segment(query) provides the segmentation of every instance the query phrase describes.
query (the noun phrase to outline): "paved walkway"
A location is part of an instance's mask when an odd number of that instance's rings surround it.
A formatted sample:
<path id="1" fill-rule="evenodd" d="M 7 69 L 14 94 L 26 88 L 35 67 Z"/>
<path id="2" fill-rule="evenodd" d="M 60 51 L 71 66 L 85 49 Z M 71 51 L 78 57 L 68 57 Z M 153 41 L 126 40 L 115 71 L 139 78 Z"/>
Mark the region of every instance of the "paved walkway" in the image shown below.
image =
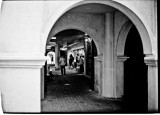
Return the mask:
<path id="1" fill-rule="evenodd" d="M 91 90 L 90 90 L 89 86 L 90 82 L 90 79 L 86 78 L 84 75 L 76 74 L 76 71 L 67 69 L 67 75 L 63 76 L 60 75 L 60 71 L 54 72 L 53 73 L 54 75 L 53 80 L 48 83 L 47 92 L 46 96 L 44 100 L 42 100 L 42 112 L 79 112 L 77 113 L 81 112 L 86 113 L 91 112 L 91 113 L 95 112 L 102 113 L 100 112 L 111 113 L 117 113 L 125 112 L 124 102 L 122 100 L 118 99 L 116 99 L 106 98 L 99 95 L 95 92 Z M 69 72 L 70 70 L 70 74 Z"/>

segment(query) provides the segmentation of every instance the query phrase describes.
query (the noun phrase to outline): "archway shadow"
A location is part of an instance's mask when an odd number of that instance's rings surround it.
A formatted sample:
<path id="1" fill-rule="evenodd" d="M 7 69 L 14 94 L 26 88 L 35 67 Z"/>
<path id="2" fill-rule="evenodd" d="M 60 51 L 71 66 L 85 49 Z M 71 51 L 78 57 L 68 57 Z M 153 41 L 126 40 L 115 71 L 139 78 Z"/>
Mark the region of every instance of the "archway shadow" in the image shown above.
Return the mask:
<path id="1" fill-rule="evenodd" d="M 124 64 L 124 98 L 127 104 L 128 110 L 130 112 L 146 113 L 147 112 L 148 104 L 148 94 L 147 71 L 147 67 L 145 63 L 144 62 L 144 57 L 142 44 L 141 39 L 137 30 L 134 26 L 133 26 L 128 34 L 125 46 L 125 55 L 130 58 L 126 60 Z"/>

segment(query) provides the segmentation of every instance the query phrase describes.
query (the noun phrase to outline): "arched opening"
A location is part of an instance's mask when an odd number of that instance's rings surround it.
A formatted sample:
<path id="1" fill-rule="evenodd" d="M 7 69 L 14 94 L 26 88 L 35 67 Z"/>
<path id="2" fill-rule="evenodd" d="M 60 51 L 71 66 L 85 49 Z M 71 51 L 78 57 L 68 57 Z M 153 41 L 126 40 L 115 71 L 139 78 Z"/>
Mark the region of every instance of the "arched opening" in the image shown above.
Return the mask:
<path id="1" fill-rule="evenodd" d="M 59 57 L 64 56 L 66 59 L 66 66 L 71 66 L 69 62 L 70 55 L 72 55 L 74 59 L 73 61 L 76 61 L 76 57 L 78 54 L 78 56 L 82 55 L 85 61 L 85 67 L 84 74 L 89 76 L 94 76 L 94 57 L 96 57 L 98 55 L 97 48 L 92 37 L 91 37 L 86 33 L 76 29 L 68 29 L 61 31 L 56 34 L 53 36 L 51 38 L 46 48 L 46 53 L 51 54 L 50 51 L 54 52 L 54 58 L 56 58 L 56 45 L 59 45 L 59 52 L 57 56 L 57 58 L 61 58 Z M 58 62 L 57 64 L 56 59 L 53 60 L 53 65 L 57 68 L 59 67 Z"/>
<path id="2" fill-rule="evenodd" d="M 58 104 L 59 103 L 64 99 L 65 103 L 61 104 L 61 106 L 66 106 L 67 110 L 65 110 L 65 107 L 62 107 L 60 112 L 75 111 L 75 108 L 70 108 L 74 102 L 75 106 L 78 106 L 77 109 L 79 109 L 79 105 L 81 106 L 81 104 L 75 104 L 75 100 L 80 101 L 79 97 L 87 96 L 89 95 L 85 92 L 91 93 L 94 89 L 94 57 L 97 56 L 97 49 L 95 44 L 92 38 L 86 33 L 79 30 L 73 29 L 68 29 L 59 32 L 51 38 L 46 48 L 46 55 L 47 53 L 49 58 L 53 51 L 55 54 L 54 58 L 54 62 L 52 62 L 52 55 L 50 60 L 46 63 L 45 70 L 46 70 L 45 75 L 45 88 L 44 97 L 42 107 L 42 112 L 55 112 L 59 109 L 60 109 L 57 105 L 57 108 L 54 103 L 51 107 L 55 107 L 53 110 L 46 110 L 49 108 L 47 104 L 51 104 L 46 101 L 50 100 L 53 101 L 58 100 Z M 59 60 L 61 56 L 65 56 L 64 57 L 66 61 L 65 67 L 66 73 L 62 75 L 60 68 Z M 82 56 L 84 69 L 85 70 L 81 71 L 80 60 L 80 56 Z M 70 66 L 70 55 L 74 57 L 73 61 Z M 73 98 L 73 102 L 70 103 L 70 99 L 72 100 Z M 46 102 L 46 106 L 45 105 Z"/>
<path id="3" fill-rule="evenodd" d="M 148 27 L 149 26 L 145 27 L 146 24 L 141 23 L 144 22 L 132 11 L 131 10 L 129 7 L 127 7 L 124 5 L 116 1 L 87 1 L 83 0 L 79 2 L 78 1 L 72 4 L 73 5 L 67 4 L 69 6 L 65 7 L 64 8 L 64 9 L 59 12 L 60 11 L 55 12 L 60 15 L 55 16 L 53 15 L 48 22 L 45 27 L 44 32 L 45 33 L 47 34 L 44 35 L 47 42 L 48 38 L 48 36 L 50 31 L 52 27 L 61 16 L 70 10 L 71 10 L 79 6 L 93 3 L 94 4 L 100 4 L 104 6 L 115 8 L 117 10 L 118 10 L 123 13 L 132 21 L 134 25 L 136 25 L 142 39 L 144 52 L 146 54 L 150 54 L 154 53 L 152 51 L 152 42 L 150 38 L 151 34 L 151 33 L 148 28 Z M 104 13 L 103 6 L 103 8 L 98 11 L 101 11 L 102 9 L 103 13 Z M 92 11 L 95 12 L 93 11 L 97 9 L 98 8 L 96 8 Z M 93 10 L 89 8 L 89 9 L 86 10 Z"/>
<path id="4" fill-rule="evenodd" d="M 129 57 L 124 63 L 124 99 L 126 100 L 128 109 L 131 112 L 147 112 L 148 102 L 148 91 L 147 72 L 147 66 L 144 62 L 144 56 L 145 56 L 143 51 L 142 42 L 139 34 L 135 26 L 133 26 L 130 30 L 127 37 L 125 45 L 125 49 L 124 54 L 125 55 L 128 57 Z"/>
<path id="5" fill-rule="evenodd" d="M 88 41 L 86 38 L 86 49 L 87 47 L 86 54 L 86 75 L 90 76 L 91 81 L 90 84 L 91 89 L 94 90 L 94 86 L 95 82 L 94 83 L 95 79 L 95 66 L 94 57 L 98 56 L 97 55 L 97 49 L 95 44 L 93 40 L 88 39 Z"/>
<path id="6" fill-rule="evenodd" d="M 145 33 L 144 31 L 139 29 L 141 29 L 141 27 L 140 27 L 138 27 L 140 32 L 141 33 L 141 37 L 143 37 L 142 42 L 143 40 L 143 45 L 142 45 L 144 49 L 145 53 L 150 53 L 151 51 L 150 43 L 148 38 L 150 38 L 146 35 L 148 35 L 148 33 Z M 125 91 L 125 94 L 127 92 L 127 94 L 124 95 L 127 97 L 131 97 L 131 95 L 127 96 L 128 94 L 132 94 L 127 91 Z M 132 21 L 135 23 L 137 22 L 135 21 L 140 22 L 136 20 L 140 20 L 136 18 L 137 19 L 133 18 L 136 19 Z M 85 11 L 80 8 L 82 10 L 78 10 L 78 12 L 81 11 L 81 13 L 85 13 L 83 12 Z M 107 4 L 107 1 L 106 3 L 104 2 L 103 1 L 104 4 L 102 5 L 106 7 Z M 100 11 L 102 15 L 103 14 L 105 13 L 107 12 L 103 10 L 103 13 Z M 145 44 L 149 44 L 149 48 L 146 49 L 146 47 L 147 45 Z M 84 9 L 86 10 L 90 10 L 91 12 L 92 8 L 88 8 L 90 9 Z M 130 18 L 135 16 L 135 14 L 134 14 L 130 16 Z M 144 36 L 146 36 L 148 37 L 145 38 L 147 39 L 145 42 L 144 38 L 145 40 Z M 143 24 L 140 23 L 141 24 L 139 25 L 143 27 L 142 28 L 144 28 L 143 25 Z M 65 29 L 68 29 L 68 26 L 66 26 Z M 73 12 L 77 12 L 76 9 L 75 11 L 71 11 Z M 114 8 L 111 10 L 116 10 Z M 95 14 L 95 9 L 92 13 L 94 12 Z M 82 3 L 79 4 L 83 6 L 82 4 L 84 3 L 80 4 Z M 122 9 L 120 7 L 120 6 L 118 8 Z M 74 27 L 76 26 L 72 26 L 70 27 Z M 128 102 L 131 100 L 130 98 Z M 145 30 L 146 32 L 146 29 L 143 29 Z M 111 3 L 110 5 L 112 6 Z M 70 6 L 73 7 L 75 6 Z M 77 23 L 76 20 L 75 22 Z M 85 27 L 87 26 L 82 26 Z M 144 32 L 145 34 L 143 35 Z M 76 5 L 78 5 L 77 3 Z M 104 5 L 105 3 L 106 5 Z M 143 33 L 141 32 L 143 31 Z M 103 53 L 102 51 L 101 53 Z M 92 72 L 91 74 L 93 74 Z M 94 83 L 93 81 L 92 83 Z M 126 90 L 128 90 L 127 88 Z M 66 12 L 66 9 L 65 10 Z M 126 87 L 126 84 L 125 85 Z"/>

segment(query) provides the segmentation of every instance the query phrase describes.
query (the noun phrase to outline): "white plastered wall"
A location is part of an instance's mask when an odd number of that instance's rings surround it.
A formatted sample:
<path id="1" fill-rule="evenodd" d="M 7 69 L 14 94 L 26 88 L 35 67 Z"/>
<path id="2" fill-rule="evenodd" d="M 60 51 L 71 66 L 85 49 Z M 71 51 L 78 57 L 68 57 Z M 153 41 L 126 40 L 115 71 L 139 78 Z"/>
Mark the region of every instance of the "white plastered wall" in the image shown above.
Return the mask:
<path id="1" fill-rule="evenodd" d="M 0 15 L 0 86 L 2 98 L 2 106 L 4 112 L 40 112 L 41 110 L 40 91 L 41 93 L 40 86 L 41 86 L 40 81 L 40 68 L 44 65 L 45 59 L 44 55 L 41 51 L 41 31 L 42 27 L 41 16 L 41 3 L 37 1 L 3 1 L 2 8 Z"/>
<path id="2" fill-rule="evenodd" d="M 116 8 L 124 13 L 131 19 L 138 29 L 143 38 L 143 43 L 146 43 L 145 48 L 151 46 L 147 53 L 148 54 L 152 54 L 157 58 L 157 34 L 156 7 L 152 7 L 156 4 L 151 0 L 148 2 L 142 0 L 140 1 L 135 1 L 121 0 L 114 0 L 117 2 L 109 1 L 87 1 L 80 3 L 81 0 L 73 1 L 59 1 L 3 1 L 2 9 L 0 16 L 0 74 L 0 84 L 1 92 L 3 96 L 3 102 L 7 103 L 11 100 L 10 106 L 3 104 L 6 112 L 41 112 L 40 103 L 40 69 L 43 64 L 44 66 L 44 55 L 47 38 L 50 31 L 55 22 L 58 20 L 61 15 L 71 8 L 77 5 L 84 3 L 101 3 L 112 6 Z M 8 96 L 15 93 L 20 93 L 14 97 L 15 96 Z M 27 102 L 26 98 L 29 96 L 31 100 Z M 8 84 L 2 85 L 2 81 L 8 83 Z M 146 37 L 141 34 L 148 33 Z M 15 105 L 16 102 L 19 106 L 18 109 Z M 147 29 L 143 30 L 142 25 Z M 13 89 L 14 91 L 10 92 L 9 89 Z M 126 11 L 126 8 L 131 9 Z M 129 15 L 133 13 L 134 11 L 134 15 Z M 8 79 L 12 77 L 15 79 Z M 138 22 L 144 22 L 142 23 L 136 23 Z"/>

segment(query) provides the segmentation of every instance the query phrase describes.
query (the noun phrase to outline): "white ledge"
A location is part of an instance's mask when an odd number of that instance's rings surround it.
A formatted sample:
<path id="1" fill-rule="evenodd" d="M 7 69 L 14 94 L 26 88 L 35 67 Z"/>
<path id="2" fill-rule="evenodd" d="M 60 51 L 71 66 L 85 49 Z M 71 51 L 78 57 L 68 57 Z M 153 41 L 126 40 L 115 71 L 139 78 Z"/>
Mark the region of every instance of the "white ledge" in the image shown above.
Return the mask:
<path id="1" fill-rule="evenodd" d="M 126 61 L 129 57 L 122 55 L 117 55 L 117 61 L 122 62 Z"/>
<path id="2" fill-rule="evenodd" d="M 0 68 L 8 67 L 12 67 L 16 68 L 14 67 L 27 68 L 40 68 L 46 63 L 44 62 L 48 59 L 44 56 L 39 54 L 38 55 L 36 54 L 37 55 L 33 54 L 25 54 L 19 53 L 17 54 L 0 54 Z"/>
<path id="3" fill-rule="evenodd" d="M 149 66 L 158 66 L 158 59 L 153 55 L 148 55 L 145 57 L 144 58 L 145 63 Z"/>
<path id="4" fill-rule="evenodd" d="M 103 55 L 99 55 L 93 58 L 96 59 L 94 60 L 101 62 L 102 62 L 102 59 Z"/>

